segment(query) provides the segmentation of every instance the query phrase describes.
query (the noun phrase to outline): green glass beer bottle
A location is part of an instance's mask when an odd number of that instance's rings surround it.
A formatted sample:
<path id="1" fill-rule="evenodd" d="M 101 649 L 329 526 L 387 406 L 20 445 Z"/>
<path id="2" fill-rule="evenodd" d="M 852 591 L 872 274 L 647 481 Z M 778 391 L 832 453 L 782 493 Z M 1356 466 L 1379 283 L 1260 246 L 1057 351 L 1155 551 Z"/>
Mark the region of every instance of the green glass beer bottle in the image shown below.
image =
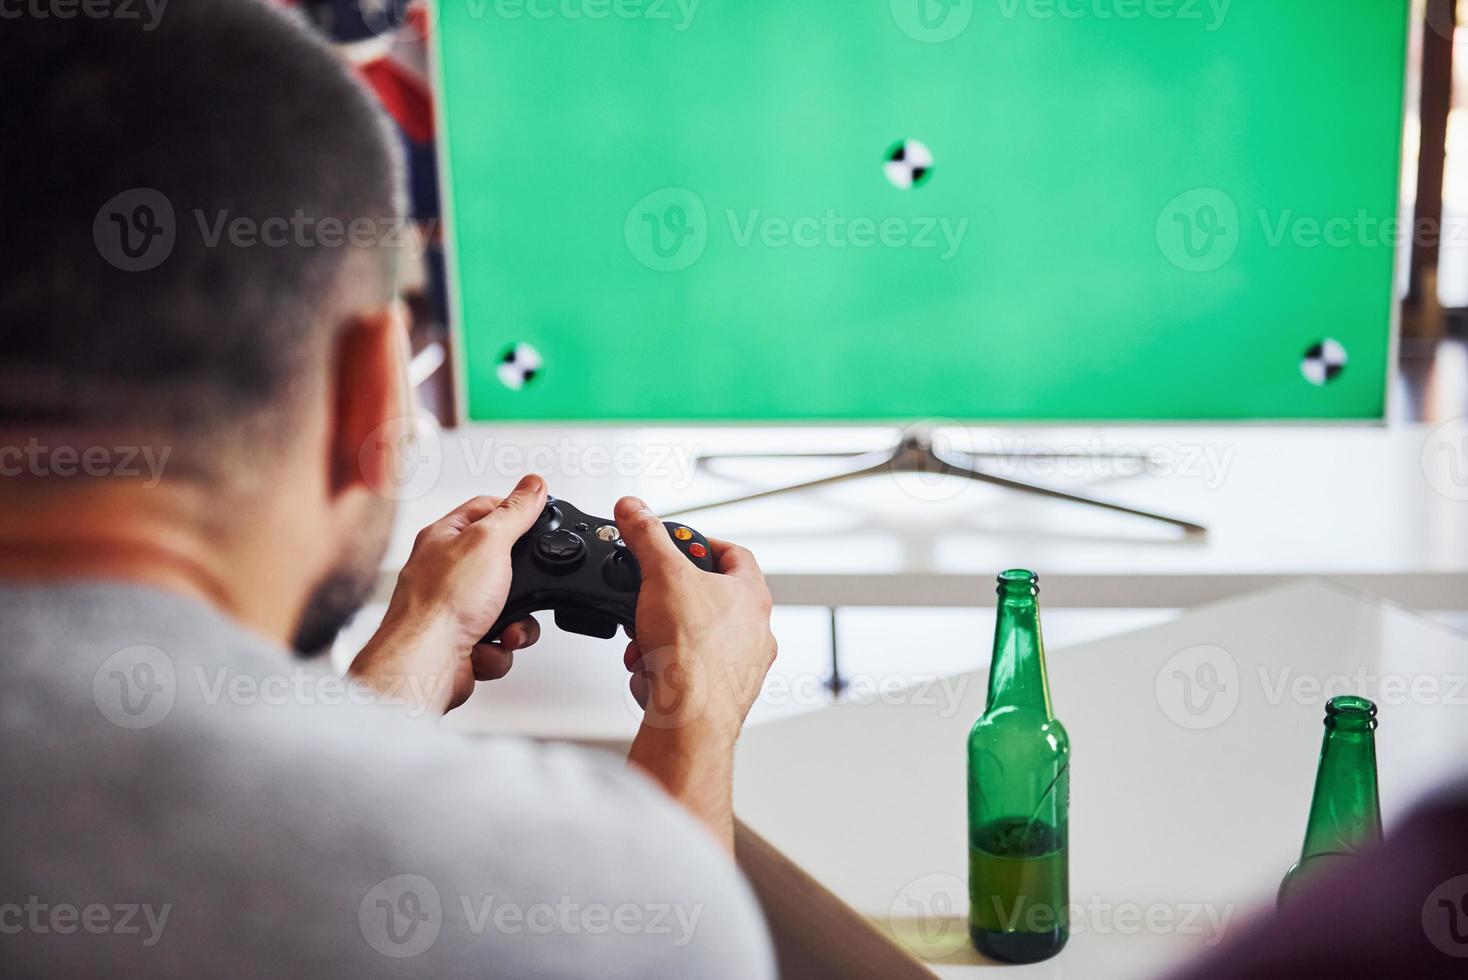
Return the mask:
<path id="1" fill-rule="evenodd" d="M 1360 851 L 1381 841 L 1382 831 L 1378 794 L 1374 736 L 1377 708 L 1371 701 L 1354 695 L 1333 698 L 1327 703 L 1324 738 L 1301 858 L 1284 876 L 1277 901 L 1282 907 L 1319 878 L 1354 862 Z"/>
<path id="2" fill-rule="evenodd" d="M 1069 743 L 1067 733 L 1052 712 L 1039 620 L 1037 575 L 1026 570 L 1009 570 L 999 575 L 997 617 L 986 710 L 971 729 L 968 741 L 968 801 L 970 936 L 978 951 L 991 958 L 1013 963 L 1037 962 L 1057 954 L 1068 940 L 1068 823 Z"/>

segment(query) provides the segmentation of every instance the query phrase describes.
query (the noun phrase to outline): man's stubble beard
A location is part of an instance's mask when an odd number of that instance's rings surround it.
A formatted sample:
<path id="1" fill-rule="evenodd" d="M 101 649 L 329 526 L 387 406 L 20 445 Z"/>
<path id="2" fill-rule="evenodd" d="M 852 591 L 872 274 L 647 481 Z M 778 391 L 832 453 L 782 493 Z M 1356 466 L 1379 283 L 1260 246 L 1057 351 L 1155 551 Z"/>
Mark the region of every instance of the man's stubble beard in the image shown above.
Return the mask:
<path id="1" fill-rule="evenodd" d="M 381 563 L 389 544 L 395 515 L 395 506 L 391 500 L 378 498 L 371 506 L 359 532 L 349 540 L 338 563 L 315 586 L 304 608 L 292 645 L 299 657 L 312 658 L 329 651 L 338 636 L 372 595 Z"/>

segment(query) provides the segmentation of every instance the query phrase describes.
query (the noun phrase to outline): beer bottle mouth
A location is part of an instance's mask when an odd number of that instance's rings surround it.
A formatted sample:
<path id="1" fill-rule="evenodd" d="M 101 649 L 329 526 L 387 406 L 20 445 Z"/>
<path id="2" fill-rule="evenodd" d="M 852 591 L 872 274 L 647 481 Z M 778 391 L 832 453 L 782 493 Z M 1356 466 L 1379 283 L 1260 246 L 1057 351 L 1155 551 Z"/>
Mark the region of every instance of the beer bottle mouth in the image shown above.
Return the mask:
<path id="1" fill-rule="evenodd" d="M 1327 727 L 1357 730 L 1373 730 L 1377 725 L 1377 706 L 1370 700 L 1359 696 L 1348 695 L 1331 698 L 1326 707 L 1326 723 Z"/>
<path id="2" fill-rule="evenodd" d="M 998 576 L 998 583 L 997 594 L 1002 597 L 1033 597 L 1038 595 L 1038 575 L 1032 571 L 1021 569 L 1012 569 L 1001 572 Z"/>

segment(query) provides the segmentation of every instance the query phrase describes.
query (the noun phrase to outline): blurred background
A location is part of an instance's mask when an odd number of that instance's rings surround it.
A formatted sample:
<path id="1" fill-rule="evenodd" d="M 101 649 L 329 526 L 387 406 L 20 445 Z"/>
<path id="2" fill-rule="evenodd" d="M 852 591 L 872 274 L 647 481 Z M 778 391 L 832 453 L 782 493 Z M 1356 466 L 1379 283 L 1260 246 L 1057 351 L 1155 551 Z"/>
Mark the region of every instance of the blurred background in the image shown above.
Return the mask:
<path id="1" fill-rule="evenodd" d="M 1057 648 L 1168 621 L 1189 607 L 1302 578 L 1323 577 L 1420 611 L 1449 628 L 1468 629 L 1468 517 L 1468 122 L 1467 6 L 1448 0 L 1412 0 L 1407 13 L 1403 112 L 1379 151 L 1400 150 L 1399 222 L 1408 230 L 1395 254 L 1393 352 L 1381 417 L 1375 424 L 1070 425 L 980 425 L 913 416 L 955 449 L 978 454 L 1000 475 L 1198 521 L 1208 534 L 1183 534 L 1148 519 L 1082 508 L 931 471 L 887 472 L 867 480 L 689 515 L 696 528 L 756 547 L 777 593 L 781 662 L 753 717 L 762 721 L 978 668 L 988 657 L 993 573 L 1014 564 L 1041 573 L 1048 642 Z M 473 366 L 456 323 L 452 256 L 439 180 L 445 116 L 431 67 L 437 27 L 464 24 L 461 7 L 400 1 L 302 0 L 298 5 L 380 94 L 407 147 L 422 259 L 410 284 L 416 381 L 438 428 L 425 440 L 417 483 L 404 489 L 398 539 L 383 573 L 383 598 L 415 529 L 471 494 L 506 488 L 527 468 L 545 473 L 554 491 L 587 511 L 609 513 L 618 493 L 639 493 L 663 511 L 826 477 L 842 452 L 857 459 L 898 439 L 889 425 L 639 424 L 617 417 L 595 424 L 497 421 L 491 406 L 472 413 L 463 396 L 478 383 L 498 399 L 497 361 L 521 382 L 540 365 L 494 337 L 480 340 Z M 613 739 L 630 733 L 638 714 L 624 696 L 618 647 L 548 629 L 541 648 L 522 655 L 514 673 L 450 718 L 460 728 Z M 531 110 L 560 111 L 567 106 L 551 85 L 526 83 Z M 338 659 L 348 658 L 381 615 L 377 605 L 342 639 Z M 1321 14 L 1320 44 L 1339 41 L 1330 16 L 1356 22 L 1358 8 Z M 495 223 L 478 220 L 471 248 L 495 243 Z M 510 294 L 494 282 L 479 306 Z M 491 154 L 507 138 L 480 135 Z M 763 459 L 745 455 L 782 452 L 797 458 Z M 656 290 L 659 276 L 637 269 Z"/>

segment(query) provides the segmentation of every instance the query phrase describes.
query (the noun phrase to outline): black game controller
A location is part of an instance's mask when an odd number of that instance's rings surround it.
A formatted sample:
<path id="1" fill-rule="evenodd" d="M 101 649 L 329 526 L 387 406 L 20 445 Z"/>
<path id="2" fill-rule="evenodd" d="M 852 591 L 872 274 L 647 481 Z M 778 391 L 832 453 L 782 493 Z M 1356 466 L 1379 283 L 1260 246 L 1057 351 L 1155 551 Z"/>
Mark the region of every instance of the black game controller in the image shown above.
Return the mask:
<path id="1" fill-rule="evenodd" d="M 508 626 L 535 611 L 554 610 L 556 624 L 564 631 L 600 638 L 612 638 L 620 625 L 632 636 L 641 575 L 637 562 L 613 521 L 587 515 L 564 501 L 548 498 L 544 509 L 532 528 L 511 547 L 512 580 L 505 609 L 482 642 L 496 641 Z M 714 572 L 714 558 L 706 537 L 685 525 L 664 522 L 672 541 L 694 565 L 705 571 Z"/>

